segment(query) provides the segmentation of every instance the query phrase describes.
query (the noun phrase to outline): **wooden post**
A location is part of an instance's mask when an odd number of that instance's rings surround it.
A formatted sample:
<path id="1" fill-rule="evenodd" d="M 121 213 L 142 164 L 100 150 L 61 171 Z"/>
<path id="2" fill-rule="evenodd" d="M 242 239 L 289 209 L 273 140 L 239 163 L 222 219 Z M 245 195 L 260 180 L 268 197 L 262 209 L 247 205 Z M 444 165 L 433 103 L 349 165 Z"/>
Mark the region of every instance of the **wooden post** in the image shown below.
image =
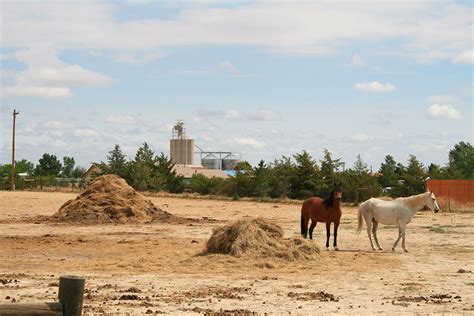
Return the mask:
<path id="1" fill-rule="evenodd" d="M 61 276 L 60 278 L 58 296 L 59 300 L 62 305 L 63 312 L 64 316 L 81 316 L 82 312 L 83 299 L 85 284 L 85 278 L 77 276 Z"/>
<path id="2" fill-rule="evenodd" d="M 63 315 L 62 308 L 62 304 L 55 302 L 53 303 L 18 303 L 0 304 L 0 315 L 5 316 L 29 316 L 33 315 L 40 316 L 56 316 Z"/>
<path id="3" fill-rule="evenodd" d="M 14 191 L 15 189 L 15 143 L 15 133 L 16 119 L 16 115 L 20 114 L 14 109 L 12 114 L 13 116 L 13 120 L 12 139 L 12 155 L 11 174 L 11 190 Z"/>

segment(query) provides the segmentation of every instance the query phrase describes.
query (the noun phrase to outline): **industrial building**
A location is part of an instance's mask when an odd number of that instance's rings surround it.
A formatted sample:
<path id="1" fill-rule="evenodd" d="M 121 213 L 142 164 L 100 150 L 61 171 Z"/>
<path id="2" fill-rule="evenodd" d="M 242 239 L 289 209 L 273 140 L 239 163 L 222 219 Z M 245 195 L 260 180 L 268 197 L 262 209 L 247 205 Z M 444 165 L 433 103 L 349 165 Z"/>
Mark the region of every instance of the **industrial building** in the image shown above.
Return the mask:
<path id="1" fill-rule="evenodd" d="M 194 139 L 187 138 L 183 121 L 178 120 L 172 129 L 172 135 L 170 141 L 170 157 L 172 162 L 176 164 L 175 170 L 178 174 L 182 175 L 186 178 L 191 176 L 196 173 L 200 173 L 208 177 L 216 177 L 227 178 L 228 176 L 233 174 L 236 164 L 240 161 L 240 154 L 234 152 L 222 151 L 205 151 L 195 144 Z M 201 164 L 195 164 L 194 161 L 195 155 L 199 155 Z"/>

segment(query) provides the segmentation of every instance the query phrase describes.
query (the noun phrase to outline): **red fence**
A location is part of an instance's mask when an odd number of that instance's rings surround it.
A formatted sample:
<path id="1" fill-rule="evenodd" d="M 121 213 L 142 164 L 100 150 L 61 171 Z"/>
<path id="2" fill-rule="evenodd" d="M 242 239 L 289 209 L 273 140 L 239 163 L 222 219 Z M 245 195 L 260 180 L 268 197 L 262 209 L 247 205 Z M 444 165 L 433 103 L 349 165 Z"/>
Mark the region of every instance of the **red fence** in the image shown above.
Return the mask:
<path id="1" fill-rule="evenodd" d="M 474 207 L 474 180 L 428 180 L 427 184 L 427 188 L 434 192 L 436 196 L 440 208 L 448 209 L 455 208 L 467 208 Z"/>

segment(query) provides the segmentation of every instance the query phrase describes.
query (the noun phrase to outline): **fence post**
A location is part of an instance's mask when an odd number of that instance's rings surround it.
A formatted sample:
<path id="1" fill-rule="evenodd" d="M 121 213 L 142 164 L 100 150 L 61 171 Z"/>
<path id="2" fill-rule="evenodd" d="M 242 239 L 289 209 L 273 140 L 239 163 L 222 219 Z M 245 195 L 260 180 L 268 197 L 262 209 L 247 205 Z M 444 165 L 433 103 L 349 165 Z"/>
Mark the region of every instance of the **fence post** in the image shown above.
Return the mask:
<path id="1" fill-rule="evenodd" d="M 81 316 L 82 312 L 83 299 L 85 283 L 85 278 L 77 276 L 61 276 L 60 278 L 58 296 L 59 300 L 62 305 L 63 309 L 63 315 L 68 316 Z"/>

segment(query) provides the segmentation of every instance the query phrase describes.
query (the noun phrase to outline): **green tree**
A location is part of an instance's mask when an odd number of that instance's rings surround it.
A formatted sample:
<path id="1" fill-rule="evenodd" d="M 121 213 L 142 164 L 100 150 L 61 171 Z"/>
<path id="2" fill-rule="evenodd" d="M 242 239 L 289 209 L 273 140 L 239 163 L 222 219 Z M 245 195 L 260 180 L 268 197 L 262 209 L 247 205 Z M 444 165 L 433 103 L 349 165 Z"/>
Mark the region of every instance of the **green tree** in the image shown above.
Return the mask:
<path id="1" fill-rule="evenodd" d="M 282 159 L 277 159 L 269 166 L 268 173 L 269 192 L 269 196 L 273 198 L 285 197 L 289 197 L 291 193 L 290 191 L 291 187 L 291 180 L 294 176 L 295 172 L 295 166 L 290 157 L 282 156 Z"/>
<path id="2" fill-rule="evenodd" d="M 295 165 L 294 174 L 290 180 L 291 188 L 291 198 L 307 198 L 314 195 L 318 194 L 318 180 L 320 179 L 318 166 L 316 162 L 309 153 L 304 150 L 301 154 L 296 154 L 293 156 L 296 162 Z"/>
<path id="3" fill-rule="evenodd" d="M 73 169 L 74 171 L 75 161 L 73 157 L 64 156 L 63 159 L 62 176 L 68 178 L 72 177 Z"/>
<path id="4" fill-rule="evenodd" d="M 38 165 L 36 165 L 35 173 L 36 175 L 45 176 L 54 176 L 54 177 L 58 176 L 61 171 L 62 167 L 62 165 L 58 158 L 54 155 L 48 154 L 49 153 L 44 153 L 42 157 L 39 161 Z"/>
<path id="5" fill-rule="evenodd" d="M 150 190 L 148 189 L 157 190 L 160 188 L 160 182 L 156 172 L 158 167 L 154 164 L 157 160 L 154 152 L 145 141 L 140 148 L 136 151 L 135 159 L 131 163 L 131 178 L 133 187 L 139 190 Z"/>
<path id="6" fill-rule="evenodd" d="M 378 180 L 381 186 L 385 188 L 386 187 L 394 187 L 397 183 L 399 176 L 397 173 L 397 163 L 391 155 L 386 155 L 385 160 L 381 165 L 379 171 L 382 175 L 382 176 L 378 178 Z"/>
<path id="7" fill-rule="evenodd" d="M 208 178 L 202 174 L 194 174 L 190 179 L 189 186 L 192 191 L 203 195 L 216 194 L 218 191 L 224 180 L 220 178 L 214 177 Z"/>
<path id="8" fill-rule="evenodd" d="M 260 160 L 256 167 L 253 170 L 255 186 L 255 195 L 262 198 L 268 196 L 270 190 L 269 181 L 269 171 L 270 167 L 266 164 L 264 160 Z"/>
<path id="9" fill-rule="evenodd" d="M 156 157 L 156 175 L 159 179 L 159 181 L 162 185 L 161 188 L 173 193 L 178 193 L 183 192 L 184 188 L 184 177 L 176 174 L 176 171 L 173 169 L 175 165 L 167 156 L 162 153 Z"/>
<path id="10" fill-rule="evenodd" d="M 130 185 L 132 182 L 130 175 L 130 164 L 127 162 L 126 157 L 121 148 L 119 144 L 115 144 L 114 148 L 108 153 L 107 158 L 107 162 L 102 162 L 99 164 L 99 168 L 102 172 L 102 174 L 114 174 L 119 176 L 125 179 Z"/>
<path id="11" fill-rule="evenodd" d="M 428 167 L 428 176 L 432 179 L 449 179 L 450 177 L 450 175 L 447 168 L 445 167 L 441 167 L 441 166 L 434 163 L 431 163 Z"/>
<path id="12" fill-rule="evenodd" d="M 449 151 L 449 167 L 452 171 L 453 174 L 459 173 L 463 178 L 468 179 L 474 179 L 474 147 L 470 143 L 462 141 L 455 145 L 453 149 Z"/>
<path id="13" fill-rule="evenodd" d="M 421 193 L 425 191 L 425 180 L 427 177 L 427 173 L 422 163 L 418 161 L 415 155 L 409 155 L 408 165 L 404 169 L 404 173 L 402 174 L 401 179 L 397 184 L 392 192 L 392 195 L 401 196 L 408 196 Z"/>
<path id="14" fill-rule="evenodd" d="M 226 189 L 230 191 L 234 198 L 256 196 L 255 187 L 255 180 L 254 171 L 251 165 L 246 161 L 241 161 L 237 163 L 235 168 L 236 174 L 235 176 L 230 178 L 229 187 Z"/>
<path id="15" fill-rule="evenodd" d="M 324 148 L 323 150 L 324 156 L 323 160 L 320 160 L 321 166 L 321 174 L 323 178 L 330 180 L 334 180 L 335 176 L 335 172 L 343 165 L 343 162 L 341 162 L 341 158 L 337 159 L 333 159 L 331 154 L 328 149 Z"/>
<path id="16" fill-rule="evenodd" d="M 19 161 L 15 161 L 15 174 L 21 173 L 25 173 L 25 172 L 31 175 L 34 173 L 35 167 L 33 163 L 25 159 L 23 159 Z"/>
<path id="17" fill-rule="evenodd" d="M 362 175 L 370 173 L 369 172 L 368 165 L 362 159 L 361 155 L 359 153 L 356 158 L 356 160 L 353 167 L 353 171 L 358 175 Z"/>
<path id="18" fill-rule="evenodd" d="M 76 179 L 78 179 L 82 178 L 87 170 L 83 167 L 81 166 L 77 166 L 73 169 L 72 173 L 72 177 Z"/>

